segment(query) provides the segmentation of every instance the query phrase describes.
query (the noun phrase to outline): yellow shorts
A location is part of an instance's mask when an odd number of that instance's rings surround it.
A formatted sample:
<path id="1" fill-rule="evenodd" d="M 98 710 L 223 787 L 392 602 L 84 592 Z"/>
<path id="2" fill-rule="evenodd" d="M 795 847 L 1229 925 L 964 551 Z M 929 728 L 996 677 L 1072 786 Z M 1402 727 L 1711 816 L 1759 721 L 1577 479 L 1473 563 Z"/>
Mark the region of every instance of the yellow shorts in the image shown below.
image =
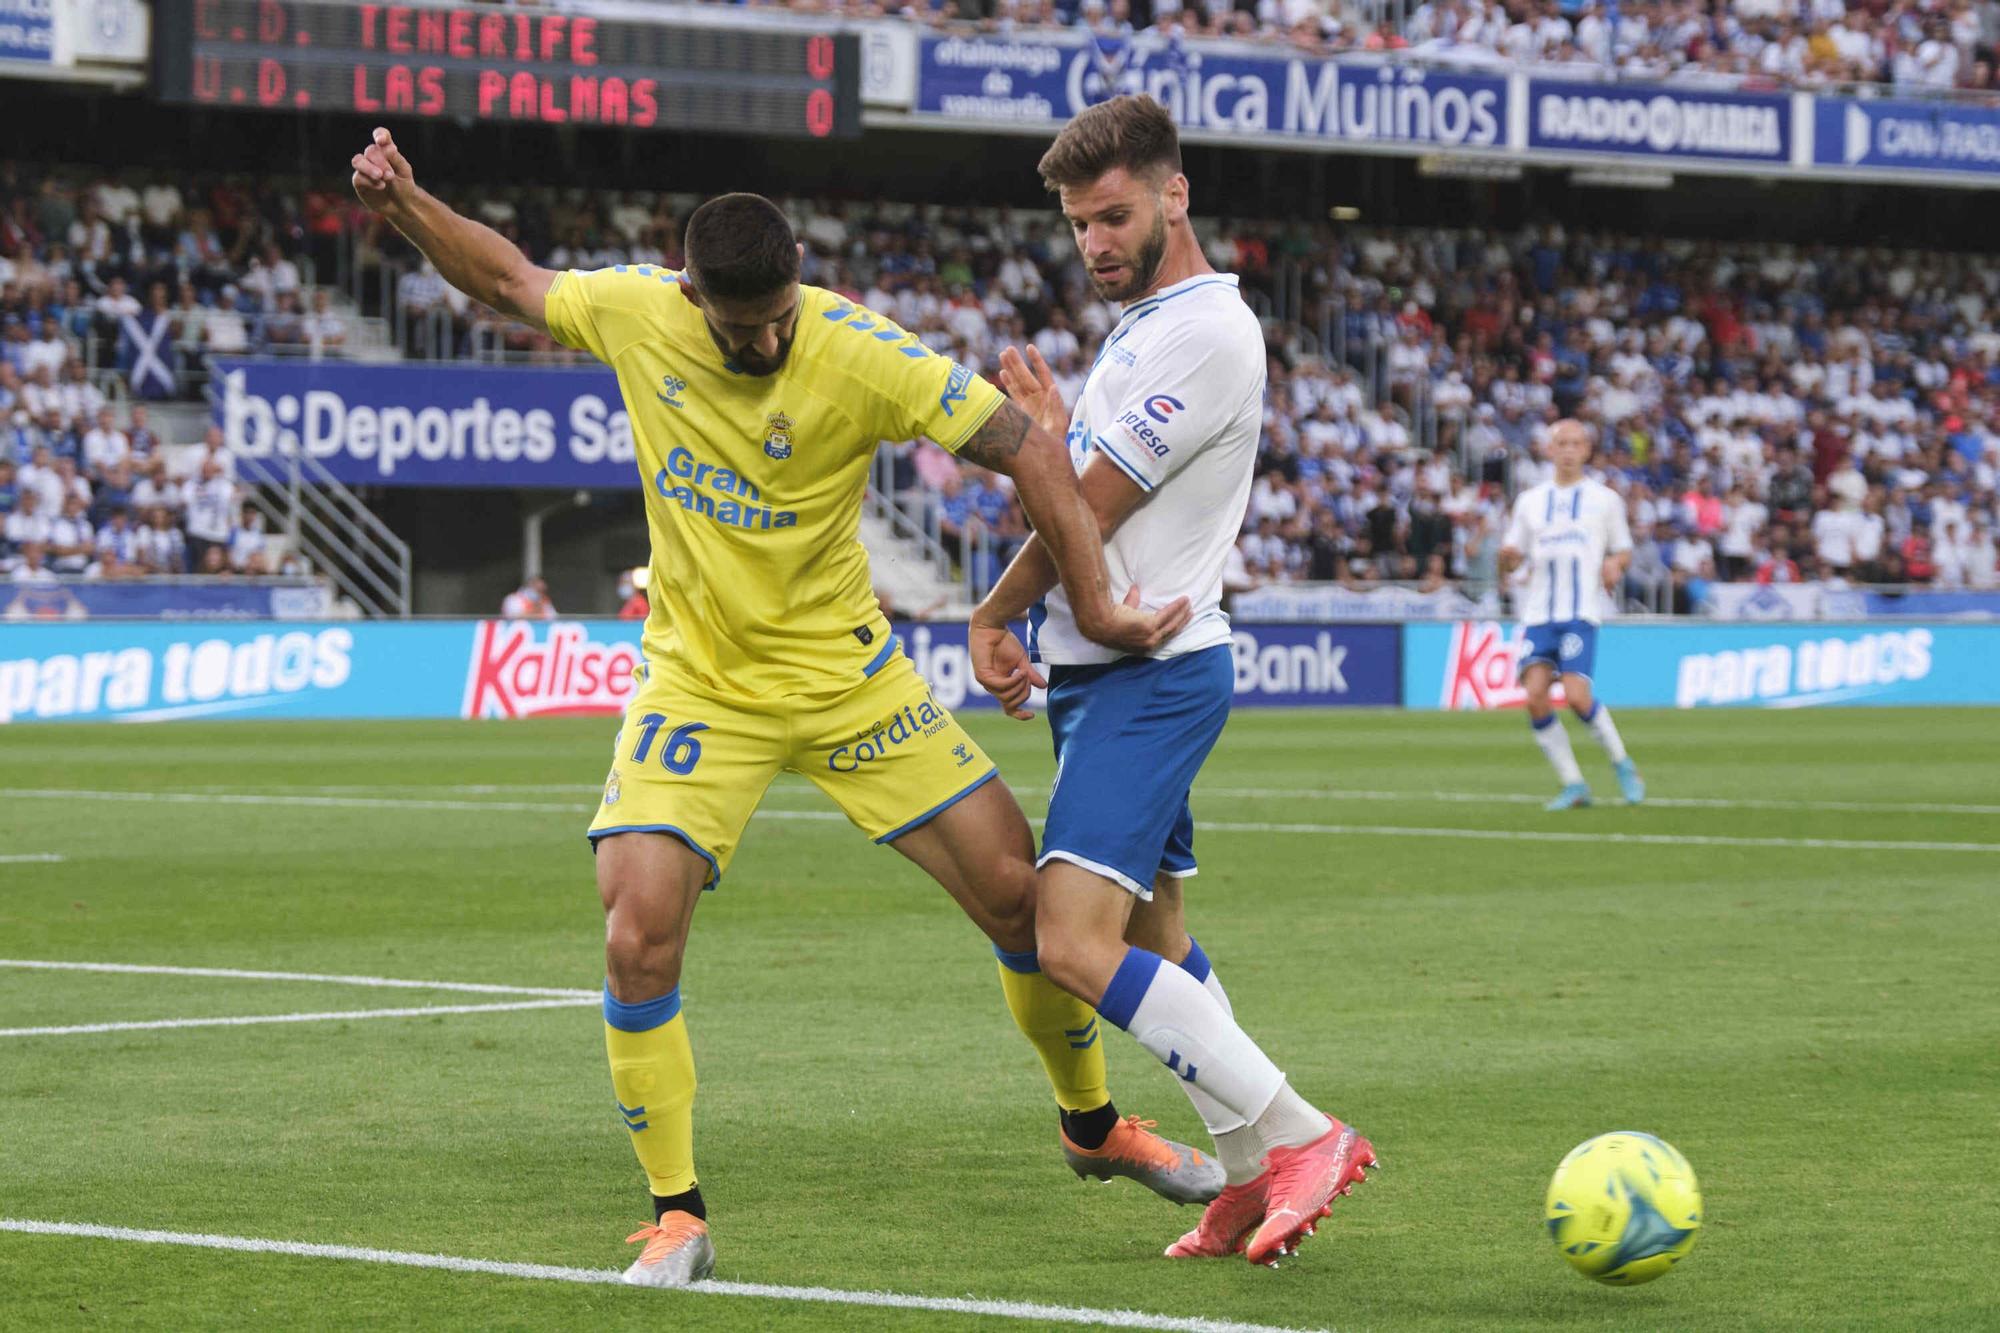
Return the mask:
<path id="1" fill-rule="evenodd" d="M 602 801 L 587 833 L 592 842 L 622 832 L 658 832 L 676 836 L 709 863 L 708 888 L 718 885 L 770 783 L 782 769 L 803 774 L 829 795 L 858 827 L 880 844 L 921 826 L 996 776 L 997 768 L 949 713 L 932 699 L 929 688 L 894 640 L 877 667 L 843 693 L 757 705 L 725 699 L 664 668 L 640 667 L 639 688 L 625 711 Z"/>

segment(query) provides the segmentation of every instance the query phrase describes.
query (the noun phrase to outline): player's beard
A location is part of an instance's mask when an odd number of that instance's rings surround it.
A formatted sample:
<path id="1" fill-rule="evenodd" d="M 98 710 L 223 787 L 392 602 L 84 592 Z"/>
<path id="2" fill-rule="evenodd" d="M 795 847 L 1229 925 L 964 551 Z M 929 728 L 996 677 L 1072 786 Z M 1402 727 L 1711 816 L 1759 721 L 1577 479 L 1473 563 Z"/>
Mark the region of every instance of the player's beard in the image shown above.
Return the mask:
<path id="1" fill-rule="evenodd" d="M 1167 241 L 1167 231 L 1163 209 L 1156 208 L 1154 224 L 1134 256 L 1116 256 L 1128 275 L 1123 281 L 1112 284 L 1101 283 L 1093 273 L 1091 277 L 1092 286 L 1103 300 L 1121 303 L 1131 301 L 1149 289 L 1163 262 Z"/>
<path id="2" fill-rule="evenodd" d="M 755 377 L 764 377 L 775 373 L 784 366 L 797 331 L 780 339 L 774 356 L 767 358 L 753 347 L 747 347 L 733 353 L 710 326 L 711 339 L 722 353 L 726 362 L 743 373 Z"/>

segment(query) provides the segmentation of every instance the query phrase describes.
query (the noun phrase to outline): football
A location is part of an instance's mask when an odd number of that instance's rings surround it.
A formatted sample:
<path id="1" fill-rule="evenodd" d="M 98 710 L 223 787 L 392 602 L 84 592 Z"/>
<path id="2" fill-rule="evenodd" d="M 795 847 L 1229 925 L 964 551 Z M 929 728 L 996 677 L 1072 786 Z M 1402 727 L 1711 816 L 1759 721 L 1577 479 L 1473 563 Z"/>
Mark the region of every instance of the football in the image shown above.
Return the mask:
<path id="1" fill-rule="evenodd" d="M 1551 1238 L 1566 1261 L 1579 1272 L 1601 1283 L 1628 1286 L 1649 1282 L 1663 1275 L 1693 1249 L 1702 1220 L 1702 1200 L 1693 1168 L 1679 1151 L 1652 1134 L 1623 1131 L 1604 1134 L 1583 1142 L 1562 1159 L 1549 1186 L 1545 1204 L 1545 1224 Z"/>

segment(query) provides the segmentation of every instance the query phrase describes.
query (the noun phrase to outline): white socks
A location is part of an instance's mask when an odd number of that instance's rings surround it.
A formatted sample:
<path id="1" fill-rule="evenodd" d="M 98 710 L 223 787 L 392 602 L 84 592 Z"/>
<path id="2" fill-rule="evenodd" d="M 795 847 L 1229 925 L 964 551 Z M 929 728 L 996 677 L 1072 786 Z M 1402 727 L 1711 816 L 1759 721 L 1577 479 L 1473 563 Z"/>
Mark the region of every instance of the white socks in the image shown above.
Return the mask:
<path id="1" fill-rule="evenodd" d="M 1224 1168 L 1226 1184 L 1232 1186 L 1247 1184 L 1263 1173 L 1266 1149 L 1256 1129 L 1248 1125 L 1213 1135 L 1216 1156 Z"/>
<path id="2" fill-rule="evenodd" d="M 1182 1079 L 1240 1121 L 1254 1123 L 1270 1109 L 1285 1087 L 1284 1075 L 1242 1030 L 1206 986 L 1182 967 L 1164 964 L 1157 953 L 1130 947 L 1097 1007 L 1101 1016 L 1131 1033 L 1141 1045 Z"/>
<path id="3" fill-rule="evenodd" d="M 1183 1081 L 1182 1087 L 1208 1130 L 1229 1185 L 1246 1184 L 1262 1173 L 1265 1145 L 1255 1129 L 1243 1118 L 1220 1104 L 1193 1083 Z M 1225 1012 L 1233 1018 L 1233 1007 L 1200 944 L 1191 938 L 1189 952 L 1178 966 L 1197 979 Z"/>
<path id="4" fill-rule="evenodd" d="M 1548 717 L 1538 720 L 1531 719 L 1531 726 L 1535 740 L 1565 786 L 1582 784 L 1583 778 L 1566 733 L 1560 722 L 1559 714 L 1552 712 Z"/>
<path id="5" fill-rule="evenodd" d="M 1281 1086 L 1268 1107 L 1255 1121 L 1252 1127 L 1267 1147 L 1302 1146 L 1326 1135 L 1331 1127 L 1327 1116 L 1302 1098 L 1286 1083 Z"/>
<path id="6" fill-rule="evenodd" d="M 1590 729 L 1613 763 L 1622 762 L 1628 757 L 1621 737 L 1609 711 L 1600 701 L 1594 700 L 1590 711 L 1579 716 Z"/>
<path id="7" fill-rule="evenodd" d="M 1230 1110 L 1205 1093 L 1194 1083 L 1183 1080 L 1183 1089 L 1213 1137 L 1245 1128 L 1247 1119 Z M 1178 966 L 1200 983 L 1226 1015 L 1233 1019 L 1233 1007 L 1199 944 L 1190 937 L 1188 954 Z"/>

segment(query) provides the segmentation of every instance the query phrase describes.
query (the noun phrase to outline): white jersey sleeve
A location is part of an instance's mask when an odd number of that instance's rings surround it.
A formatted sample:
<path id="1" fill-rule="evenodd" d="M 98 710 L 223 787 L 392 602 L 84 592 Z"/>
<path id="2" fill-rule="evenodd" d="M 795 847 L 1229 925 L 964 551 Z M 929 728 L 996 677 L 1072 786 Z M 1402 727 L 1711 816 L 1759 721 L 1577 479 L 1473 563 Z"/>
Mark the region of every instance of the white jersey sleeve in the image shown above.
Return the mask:
<path id="1" fill-rule="evenodd" d="M 1152 377 L 1135 383 L 1121 397 L 1109 424 L 1095 431 L 1094 443 L 1142 489 L 1150 493 L 1182 469 L 1201 450 L 1223 439 L 1242 409 L 1244 386 L 1263 374 L 1263 347 L 1239 337 L 1221 336 L 1206 322 L 1178 321 L 1149 348 L 1148 364 L 1158 369 Z"/>
<path id="2" fill-rule="evenodd" d="M 1606 554 L 1619 554 L 1633 550 L 1633 541 L 1630 531 L 1625 501 L 1619 494 L 1608 487 L 1603 487 L 1607 527 L 1605 548 Z"/>
<path id="3" fill-rule="evenodd" d="M 1531 499 L 1541 487 L 1533 487 L 1517 496 L 1513 506 L 1510 522 L 1503 543 L 1505 548 L 1514 550 L 1525 557 L 1531 555 L 1534 536 L 1529 517 Z"/>

